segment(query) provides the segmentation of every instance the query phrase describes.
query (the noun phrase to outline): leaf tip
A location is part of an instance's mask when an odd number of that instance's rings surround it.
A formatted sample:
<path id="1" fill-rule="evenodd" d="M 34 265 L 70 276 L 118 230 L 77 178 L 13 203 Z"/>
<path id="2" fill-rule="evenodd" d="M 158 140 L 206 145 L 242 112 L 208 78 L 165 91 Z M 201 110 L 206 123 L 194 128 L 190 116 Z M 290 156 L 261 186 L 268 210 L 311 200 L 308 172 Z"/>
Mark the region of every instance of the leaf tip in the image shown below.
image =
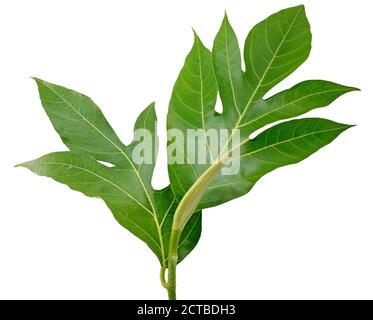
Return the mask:
<path id="1" fill-rule="evenodd" d="M 362 90 L 356 87 L 348 86 L 341 85 L 342 89 L 342 94 L 348 93 L 351 92 L 358 92 Z"/>
<path id="2" fill-rule="evenodd" d="M 349 89 L 349 91 L 356 91 L 360 92 L 362 90 L 360 88 L 354 87 L 348 87 Z"/>
<path id="3" fill-rule="evenodd" d="M 45 85 L 47 82 L 37 77 L 31 76 L 30 78 L 34 80 L 39 88 L 40 88 L 41 85 Z"/>
<path id="4" fill-rule="evenodd" d="M 340 127 L 341 131 L 340 131 L 341 133 L 347 130 L 356 126 L 356 124 L 343 124 L 341 128 Z"/>
<path id="5" fill-rule="evenodd" d="M 303 4 L 299 4 L 301 5 L 294 6 L 293 9 L 298 10 L 300 12 L 305 12 L 305 5 Z"/>
<path id="6" fill-rule="evenodd" d="M 29 77 L 37 83 L 41 82 L 43 81 L 39 78 L 34 76 Z"/>
<path id="7" fill-rule="evenodd" d="M 294 16 L 294 18 L 298 16 L 302 16 L 307 19 L 306 14 L 305 5 L 303 4 L 299 5 L 296 5 L 298 6 L 290 7 L 279 11 L 281 12 L 278 13 L 283 14 L 287 14 L 289 13 Z"/>
<path id="8" fill-rule="evenodd" d="M 227 28 L 225 27 L 230 26 L 230 23 L 226 9 L 224 12 L 224 16 L 221 24 L 221 29 L 223 28 Z"/>
<path id="9" fill-rule="evenodd" d="M 227 10 L 224 10 L 224 16 L 223 21 L 228 21 L 228 17 Z"/>
<path id="10" fill-rule="evenodd" d="M 154 112 L 154 116 L 156 117 L 155 112 L 155 106 L 156 102 L 154 101 L 153 101 L 148 105 L 147 109 L 149 109 L 153 114 Z"/>
<path id="11" fill-rule="evenodd" d="M 192 27 L 193 37 L 194 35 L 194 40 L 197 41 L 199 40 L 199 37 L 195 29 L 193 28 L 195 27 Z"/>
<path id="12" fill-rule="evenodd" d="M 23 167 L 28 168 L 28 162 L 22 162 L 24 163 L 19 163 L 14 165 L 13 168 Z"/>
<path id="13" fill-rule="evenodd" d="M 196 43 L 202 44 L 202 42 L 195 29 L 192 27 L 192 29 L 194 37 L 194 44 L 198 44 Z"/>
<path id="14" fill-rule="evenodd" d="M 197 33 L 196 31 L 192 26 L 192 29 L 194 37 L 193 49 L 192 50 L 198 47 L 199 48 L 205 48 L 204 44 L 203 43 Z"/>

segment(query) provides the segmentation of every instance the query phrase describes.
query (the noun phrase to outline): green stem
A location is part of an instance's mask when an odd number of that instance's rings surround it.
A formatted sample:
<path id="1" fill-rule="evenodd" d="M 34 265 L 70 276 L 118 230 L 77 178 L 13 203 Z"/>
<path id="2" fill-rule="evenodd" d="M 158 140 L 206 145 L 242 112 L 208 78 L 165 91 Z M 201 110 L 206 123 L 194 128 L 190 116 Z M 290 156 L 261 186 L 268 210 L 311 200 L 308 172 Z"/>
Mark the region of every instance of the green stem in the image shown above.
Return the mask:
<path id="1" fill-rule="evenodd" d="M 221 161 L 215 163 L 206 170 L 197 180 L 183 197 L 178 206 L 174 215 L 168 253 L 168 275 L 167 288 L 170 301 L 171 300 L 176 300 L 176 269 L 178 258 L 178 247 L 180 236 L 186 224 L 196 209 L 201 199 L 222 165 Z"/>
<path id="2" fill-rule="evenodd" d="M 172 230 L 170 238 L 169 248 L 168 261 L 168 277 L 167 288 L 169 300 L 176 300 L 176 269 L 178 258 L 178 245 L 180 237 L 181 231 L 176 230 Z"/>

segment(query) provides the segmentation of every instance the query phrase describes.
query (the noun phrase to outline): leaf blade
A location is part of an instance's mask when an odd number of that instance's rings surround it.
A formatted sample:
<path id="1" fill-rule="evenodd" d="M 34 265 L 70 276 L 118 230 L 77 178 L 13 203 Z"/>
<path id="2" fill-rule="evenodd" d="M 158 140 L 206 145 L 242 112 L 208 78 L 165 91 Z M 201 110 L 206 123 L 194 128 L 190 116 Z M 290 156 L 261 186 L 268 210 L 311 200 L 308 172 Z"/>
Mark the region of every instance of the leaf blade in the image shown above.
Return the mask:
<path id="1" fill-rule="evenodd" d="M 67 88 L 53 84 L 38 78 L 34 77 L 38 87 L 41 101 L 44 109 L 58 134 L 70 150 L 80 152 L 86 152 L 91 155 L 96 159 L 111 163 L 120 167 L 125 167 L 128 162 L 128 156 L 124 151 L 124 146 L 109 124 L 99 108 L 89 97 Z"/>
<path id="2" fill-rule="evenodd" d="M 226 15 L 214 41 L 212 53 L 212 63 L 223 106 L 223 113 L 212 116 L 206 118 L 206 127 L 210 129 L 231 129 L 229 138 L 220 152 L 218 159 L 223 161 L 235 148 L 229 145 L 235 132 L 241 136 L 239 145 L 244 150 L 255 144 L 257 140 L 250 139 L 250 134 L 264 126 L 280 120 L 290 119 L 313 109 L 326 106 L 343 94 L 357 89 L 322 80 L 312 80 L 306 81 L 264 100 L 264 95 L 275 85 L 298 68 L 308 56 L 311 48 L 311 35 L 309 23 L 303 6 L 299 6 L 282 10 L 259 23 L 251 30 L 245 42 L 244 57 L 246 68 L 245 72 L 241 71 L 241 62 L 238 41 Z M 250 178 L 252 174 L 249 168 L 258 166 L 249 157 L 240 159 L 239 171 L 231 175 L 217 174 L 208 187 L 198 206 L 199 209 L 212 207 L 241 196 L 250 191 L 256 180 Z M 211 162 L 206 165 L 198 164 L 176 165 L 169 163 L 169 169 L 171 186 L 179 201 L 195 186 L 201 184 L 204 174 L 218 163 Z M 170 103 L 168 129 L 179 128 L 178 123 L 173 121 L 172 116 L 174 105 Z M 283 155 L 285 163 L 292 164 L 294 159 L 287 156 Z M 195 125 L 188 128 L 201 129 Z M 253 177 L 259 179 L 261 175 L 257 174 Z M 270 59 L 265 59 L 265 54 L 269 55 Z M 274 132 L 279 127 L 273 126 Z M 183 110 L 187 115 L 189 110 Z M 282 63 L 286 60 L 290 63 Z M 192 174 L 192 170 L 198 175 Z M 188 96 L 186 91 L 186 101 Z"/>
<path id="3" fill-rule="evenodd" d="M 177 205 L 170 187 L 160 190 L 153 190 L 151 183 L 157 151 L 156 115 L 153 102 L 139 115 L 134 129 L 135 134 L 134 141 L 128 146 L 124 145 L 109 124 L 98 106 L 88 97 L 75 91 L 35 78 L 43 106 L 54 127 L 71 152 L 59 153 L 53 153 L 27 163 L 21 164 L 38 174 L 47 176 L 89 196 L 99 197 L 103 199 L 119 223 L 146 243 L 156 255 L 162 265 L 166 264 L 168 247 L 166 246 L 171 228 L 172 219 L 163 219 L 165 205 L 169 210 L 168 215 L 172 217 Z M 136 132 L 141 129 L 151 134 L 150 147 L 153 153 L 150 164 L 136 163 L 133 152 L 137 145 Z M 180 261 L 194 248 L 199 238 L 201 230 L 201 223 L 196 223 L 183 247 Z M 74 170 L 74 174 L 63 177 L 57 173 L 62 170 Z M 103 161 L 114 165 L 114 167 L 108 167 L 97 161 Z M 55 157 L 59 162 L 51 161 L 47 164 L 46 159 L 53 160 Z"/>
<path id="4" fill-rule="evenodd" d="M 275 121 L 287 119 L 301 115 L 317 108 L 325 107 L 344 94 L 353 91 L 357 91 L 357 88 L 342 85 L 328 81 L 320 80 L 307 80 L 296 85 L 269 98 L 261 103 L 254 104 L 248 112 L 248 117 L 250 121 L 240 124 L 238 128 L 245 131 L 245 133 L 250 134 L 256 130 L 261 128 Z"/>
<path id="5" fill-rule="evenodd" d="M 222 101 L 224 113 L 236 113 L 230 117 L 239 117 L 243 111 L 249 94 L 249 89 L 245 81 L 241 65 L 241 54 L 237 38 L 233 29 L 228 19 L 227 14 L 225 14 L 223 21 L 214 41 L 212 52 L 212 56 L 214 71 L 219 89 L 219 93 Z M 235 107 L 233 108 L 228 108 L 229 104 Z"/>
<path id="6" fill-rule="evenodd" d="M 343 132 L 354 125 L 340 124 L 327 119 L 317 118 L 305 118 L 287 121 L 276 125 L 259 134 L 256 138 L 242 141 L 242 153 L 240 154 L 241 166 L 239 174 L 232 176 L 228 176 L 218 175 L 210 185 L 198 207 L 200 209 L 215 206 L 241 196 L 249 192 L 258 180 L 266 174 L 278 168 L 300 162 L 313 154 L 323 147 L 329 144 Z M 311 147 L 309 140 L 316 139 Z M 301 153 L 300 147 L 305 148 Z M 281 140 L 276 141 L 277 137 Z"/>
<path id="7" fill-rule="evenodd" d="M 245 74 L 249 85 L 253 90 L 252 96 L 263 95 L 267 92 L 274 86 L 298 68 L 307 58 L 311 49 L 311 37 L 310 26 L 306 16 L 304 6 L 300 5 L 282 10 L 272 15 L 255 26 L 250 32 L 245 42 L 244 56 L 245 60 L 246 70 Z M 272 31 L 268 32 L 269 28 Z"/>

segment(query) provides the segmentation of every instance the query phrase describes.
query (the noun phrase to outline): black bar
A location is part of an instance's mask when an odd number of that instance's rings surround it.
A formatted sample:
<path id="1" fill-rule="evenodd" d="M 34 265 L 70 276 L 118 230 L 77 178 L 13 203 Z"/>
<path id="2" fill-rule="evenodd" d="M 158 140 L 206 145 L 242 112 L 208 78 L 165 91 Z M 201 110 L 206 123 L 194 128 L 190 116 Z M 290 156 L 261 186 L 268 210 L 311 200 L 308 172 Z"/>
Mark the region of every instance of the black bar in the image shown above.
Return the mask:
<path id="1" fill-rule="evenodd" d="M 28 318 L 34 316 L 40 318 L 52 319 L 56 316 L 68 319 L 72 317 L 91 317 L 106 319 L 111 317 L 112 313 L 123 320 L 142 319 L 192 319 L 196 320 L 203 319 L 251 319 L 254 315 L 256 319 L 275 319 L 279 318 L 292 319 L 305 319 L 333 318 L 340 316 L 356 319 L 368 319 L 372 317 L 371 301 L 323 300 L 300 300 L 296 301 L 288 300 L 281 301 L 277 300 L 266 301 L 262 300 L 205 300 L 201 301 L 183 300 L 174 301 L 154 300 L 149 301 L 143 300 L 108 301 L 94 300 L 77 300 L 23 301 L 1 301 L 1 314 L 9 314 L 13 317 L 24 315 Z"/>

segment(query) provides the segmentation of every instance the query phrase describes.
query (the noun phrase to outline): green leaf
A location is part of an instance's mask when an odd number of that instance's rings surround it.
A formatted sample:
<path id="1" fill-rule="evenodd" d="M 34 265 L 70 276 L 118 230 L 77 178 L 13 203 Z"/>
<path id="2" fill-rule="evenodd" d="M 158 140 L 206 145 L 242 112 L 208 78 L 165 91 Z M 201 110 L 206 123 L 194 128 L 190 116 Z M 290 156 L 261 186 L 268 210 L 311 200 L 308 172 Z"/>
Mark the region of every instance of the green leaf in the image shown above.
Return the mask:
<path id="1" fill-rule="evenodd" d="M 264 100 L 260 103 L 253 104 L 251 108 L 247 112 L 248 121 L 240 124 L 238 128 L 248 134 L 252 133 L 268 124 L 272 123 L 279 120 L 295 117 L 303 114 L 313 109 L 327 106 L 341 95 L 358 89 L 341 85 L 336 83 L 320 80 L 309 80 L 300 83 L 287 90 L 281 92 L 266 100 Z"/>
<path id="2" fill-rule="evenodd" d="M 135 130 L 146 129 L 152 134 L 147 141 L 150 150 L 154 150 L 150 155 L 151 161 L 147 161 L 145 156 L 139 164 L 134 161 L 133 154 L 139 143 L 136 139 L 127 147 L 123 144 L 113 130 L 96 104 L 88 97 L 77 92 L 47 82 L 39 79 L 35 79 L 38 86 L 41 100 L 44 108 L 58 134 L 71 151 L 65 152 L 52 153 L 35 160 L 18 165 L 27 168 L 39 175 L 49 177 L 89 196 L 103 199 L 119 223 L 145 242 L 157 256 L 163 267 L 167 265 L 168 245 L 171 231 L 172 219 L 177 206 L 177 202 L 169 186 L 161 190 L 154 190 L 151 185 L 151 180 L 154 168 L 157 150 L 156 123 L 156 116 L 153 103 L 143 111 L 136 122 Z M 194 248 L 198 241 L 201 230 L 201 214 L 199 211 L 184 230 L 179 249 L 179 262 Z M 98 161 L 102 161 L 113 165 L 113 167 L 106 166 Z"/>
<path id="3" fill-rule="evenodd" d="M 185 135 L 189 129 L 202 130 L 205 136 L 204 148 L 196 149 L 196 153 L 212 149 L 208 134 L 209 130 L 226 128 L 230 130 L 229 138 L 218 153 L 211 153 L 208 164 L 199 164 L 191 158 L 185 147 L 178 149 L 186 160 L 184 164 L 172 163 L 169 152 L 169 173 L 172 189 L 179 202 L 184 196 L 195 203 L 195 208 L 205 208 L 218 205 L 247 193 L 263 175 L 279 167 L 299 162 L 329 143 L 350 126 L 333 122 L 325 119 L 309 119 L 295 120 L 275 125 L 251 140 L 251 134 L 269 124 L 301 115 L 313 109 L 326 106 L 343 94 L 357 89 L 322 80 L 309 80 L 298 84 L 269 98 L 264 98 L 268 91 L 299 67 L 308 57 L 311 47 L 311 36 L 310 27 L 302 5 L 280 11 L 256 25 L 250 32 L 245 42 L 244 59 L 247 71 L 242 71 L 240 50 L 237 38 L 226 15 L 214 42 L 212 52 L 205 48 L 197 37 L 177 80 L 170 101 L 168 117 L 168 129 L 180 129 Z M 233 160 L 239 161 L 239 169 L 235 174 L 224 175 L 219 167 L 231 155 L 231 165 Z M 215 113 L 216 91 L 216 85 L 223 105 L 223 114 Z M 238 145 L 233 145 L 233 136 L 239 134 L 240 140 Z M 185 205 L 183 216 L 188 217 L 187 211 L 191 208 Z M 235 151 L 241 154 L 235 157 Z"/>
<path id="4" fill-rule="evenodd" d="M 310 26 L 305 14 L 304 6 L 298 6 L 279 11 L 256 25 L 250 32 L 245 42 L 244 57 L 246 69 L 245 76 L 251 91 L 249 102 L 261 97 L 279 82 L 285 78 L 301 65 L 308 58 L 311 48 L 311 37 Z"/>
<path id="5" fill-rule="evenodd" d="M 214 48 L 212 57 L 215 68 L 215 75 L 219 85 L 219 91 L 223 106 L 231 106 L 228 108 L 224 108 L 224 114 L 228 114 L 233 118 L 240 114 L 244 110 L 250 92 L 245 80 L 241 65 L 241 54 L 237 38 L 229 22 L 227 15 L 225 14 L 220 30 L 214 41 Z"/>
<path id="6" fill-rule="evenodd" d="M 247 143 L 243 141 L 240 154 L 238 156 L 241 162 L 241 168 L 238 175 L 222 175 L 215 178 L 214 182 L 210 185 L 201 202 L 199 207 L 208 207 L 217 205 L 243 195 L 247 193 L 262 176 L 275 169 L 284 166 L 297 163 L 303 160 L 324 146 L 330 143 L 341 133 L 352 126 L 334 122 L 330 120 L 319 118 L 305 118 L 283 122 L 268 129 Z"/>
<path id="7" fill-rule="evenodd" d="M 151 182 L 158 150 L 158 142 L 154 104 L 150 104 L 139 116 L 135 124 L 133 141 L 128 145 L 123 144 L 98 107 L 89 97 L 69 89 L 35 78 L 43 106 L 54 127 L 70 151 L 54 152 L 37 159 L 17 165 L 27 168 L 40 176 L 49 177 L 87 196 L 101 198 L 120 224 L 146 243 L 161 262 L 160 281 L 167 290 L 170 299 L 176 299 L 176 265 L 190 253 L 198 242 L 201 232 L 201 209 L 218 205 L 247 193 L 261 177 L 277 168 L 300 162 L 331 142 L 340 134 L 352 126 L 320 118 L 291 119 L 317 108 L 325 107 L 343 94 L 358 89 L 323 80 L 307 80 L 272 96 L 267 93 L 298 68 L 308 58 L 311 48 L 311 36 L 310 27 L 303 5 L 279 11 L 256 25 L 246 37 L 243 57 L 245 67 L 243 72 L 239 42 L 226 14 L 215 39 L 211 53 L 204 45 L 195 32 L 193 46 L 176 81 L 171 97 L 167 121 L 168 133 L 168 168 L 171 185 L 161 190 L 154 190 Z M 215 109 L 218 93 L 224 110 L 220 114 Z M 167 282 L 164 276 L 167 268 Z"/>

